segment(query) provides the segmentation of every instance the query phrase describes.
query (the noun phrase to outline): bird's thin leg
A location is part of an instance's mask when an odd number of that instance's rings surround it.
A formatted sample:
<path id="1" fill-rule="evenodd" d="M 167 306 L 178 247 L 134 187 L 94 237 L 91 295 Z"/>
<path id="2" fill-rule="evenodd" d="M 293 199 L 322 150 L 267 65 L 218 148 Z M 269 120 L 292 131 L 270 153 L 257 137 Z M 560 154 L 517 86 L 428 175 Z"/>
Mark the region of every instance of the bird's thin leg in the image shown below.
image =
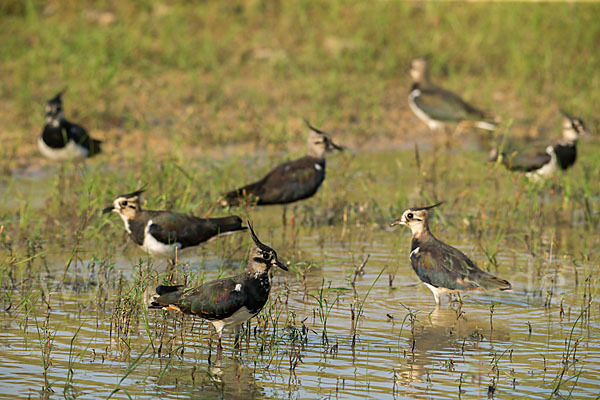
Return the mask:
<path id="1" fill-rule="evenodd" d="M 473 126 L 473 124 L 469 121 L 460 121 L 457 125 L 454 131 L 453 136 L 459 136 L 463 133 L 465 129 Z"/>
<path id="2" fill-rule="evenodd" d="M 217 346 L 218 351 L 218 355 L 219 357 L 222 352 L 222 330 L 221 330 L 217 332 L 218 336 L 218 348 Z"/>
<path id="3" fill-rule="evenodd" d="M 437 292 L 435 291 L 433 292 L 436 303 L 438 306 L 441 305 L 440 294 Z"/>
<path id="4" fill-rule="evenodd" d="M 212 347 L 213 342 L 212 335 L 210 335 L 209 342 L 209 348 L 208 361 L 209 365 L 211 363 Z"/>
<path id="5" fill-rule="evenodd" d="M 237 325 L 234 329 L 235 335 L 234 347 L 237 349 L 241 348 L 240 347 L 241 338 L 241 334 L 242 328 L 241 330 L 241 325 Z"/>
<path id="6" fill-rule="evenodd" d="M 64 206 L 64 199 L 66 180 L 65 174 L 66 174 L 65 168 L 65 164 L 61 163 L 59 167 L 58 174 L 58 180 L 57 184 L 58 190 L 59 205 L 60 207 Z"/>
<path id="7" fill-rule="evenodd" d="M 286 227 L 287 223 L 287 206 L 285 205 L 283 205 L 282 216 L 282 226 L 285 227 Z"/>
<path id="8" fill-rule="evenodd" d="M 444 134 L 444 146 L 446 149 L 450 149 L 452 146 L 453 132 L 450 131 L 446 125 L 443 125 L 441 129 L 442 129 L 442 133 Z"/>
<path id="9" fill-rule="evenodd" d="M 296 213 L 297 207 L 295 204 L 292 208 L 292 215 L 290 219 L 290 227 L 292 232 L 295 226 Z"/>

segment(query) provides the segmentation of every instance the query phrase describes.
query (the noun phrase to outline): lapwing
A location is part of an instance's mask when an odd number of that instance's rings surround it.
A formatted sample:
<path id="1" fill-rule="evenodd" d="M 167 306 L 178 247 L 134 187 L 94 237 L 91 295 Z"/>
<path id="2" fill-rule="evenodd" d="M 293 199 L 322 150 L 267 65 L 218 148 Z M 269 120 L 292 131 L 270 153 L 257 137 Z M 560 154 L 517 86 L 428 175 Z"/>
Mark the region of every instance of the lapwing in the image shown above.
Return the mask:
<path id="1" fill-rule="evenodd" d="M 38 140 L 38 147 L 41 153 L 47 158 L 55 161 L 76 160 L 81 160 L 95 155 L 101 152 L 101 141 L 91 138 L 84 128 L 65 119 L 62 101 L 63 90 L 46 103 L 45 114 L 45 123 L 43 131 Z"/>
<path id="2" fill-rule="evenodd" d="M 261 311 L 268 299 L 271 286 L 269 271 L 274 267 L 279 267 L 287 272 L 288 268 L 278 260 L 277 253 L 271 248 L 260 241 L 256 235 L 250 222 L 248 221 L 253 244 L 250 250 L 248 263 L 243 272 L 236 276 L 215 280 L 194 288 L 187 289 L 182 286 L 158 286 L 150 308 L 159 308 L 178 311 L 203 318 L 211 322 L 218 336 L 218 345 L 220 350 L 223 329 L 234 326 L 237 334 L 240 325 L 257 315 Z"/>
<path id="3" fill-rule="evenodd" d="M 168 257 L 170 262 L 174 264 L 179 252 L 184 249 L 196 246 L 222 235 L 228 234 L 248 229 L 242 225 L 241 217 L 235 216 L 230 216 L 218 218 L 201 218 L 191 215 L 180 214 L 166 211 L 143 210 L 141 206 L 141 194 L 145 191 L 141 189 L 132 193 L 121 195 L 116 198 L 111 206 L 105 208 L 102 213 L 117 212 L 124 222 L 125 228 L 132 240 L 145 251 L 150 254 Z"/>
<path id="4" fill-rule="evenodd" d="M 426 124 L 433 131 L 443 129 L 447 123 L 458 123 L 462 125 L 471 125 L 481 129 L 493 131 L 496 127 L 494 120 L 484 112 L 465 102 L 461 97 L 454 93 L 433 84 L 429 81 L 428 61 L 424 58 L 418 58 L 412 61 L 410 72 L 413 82 L 408 98 L 409 105 L 414 114 Z"/>
<path id="5" fill-rule="evenodd" d="M 583 136 L 589 133 L 581 119 L 563 113 L 562 130 L 562 139 L 555 144 L 547 147 L 543 151 L 534 149 L 527 152 L 508 151 L 502 152 L 501 161 L 509 170 L 526 172 L 526 177 L 536 180 L 549 177 L 557 170 L 565 170 L 574 165 L 577 157 L 577 142 Z M 498 157 L 498 150 L 494 149 L 491 154 L 489 160 L 496 161 Z"/>
<path id="6" fill-rule="evenodd" d="M 311 197 L 316 193 L 325 178 L 325 152 L 335 150 L 342 150 L 342 148 L 333 142 L 328 134 L 312 126 L 305 120 L 309 129 L 308 144 L 308 154 L 301 158 L 280 164 L 274 168 L 260 180 L 225 194 L 221 204 L 235 206 L 245 203 L 260 205 L 287 204 Z"/>
<path id="7" fill-rule="evenodd" d="M 440 305 L 440 296 L 445 293 L 456 293 L 478 289 L 488 290 L 493 289 L 498 289 L 502 291 L 511 290 L 511 284 L 507 281 L 496 277 L 478 268 L 467 256 L 457 249 L 446 244 L 434 237 L 429 228 L 428 223 L 429 210 L 442 204 L 441 202 L 434 205 L 407 209 L 403 214 L 401 218 L 391 221 L 390 226 L 405 225 L 411 229 L 412 235 L 410 258 L 412 266 L 419 278 L 433 293 L 436 303 Z"/>

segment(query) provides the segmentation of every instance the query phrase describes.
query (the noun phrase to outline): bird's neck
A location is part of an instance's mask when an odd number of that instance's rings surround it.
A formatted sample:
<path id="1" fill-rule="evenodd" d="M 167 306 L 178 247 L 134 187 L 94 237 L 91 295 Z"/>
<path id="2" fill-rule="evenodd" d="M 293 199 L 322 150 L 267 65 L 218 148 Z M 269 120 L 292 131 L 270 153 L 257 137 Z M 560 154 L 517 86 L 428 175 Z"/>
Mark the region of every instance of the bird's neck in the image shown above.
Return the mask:
<path id="1" fill-rule="evenodd" d="M 436 239 L 431 233 L 427 224 L 427 222 L 421 225 L 413 228 L 412 234 L 413 234 L 411 250 L 414 250 L 414 248 L 419 247 L 420 243 L 427 242 Z"/>
<path id="2" fill-rule="evenodd" d="M 132 234 L 131 227 L 133 221 L 138 220 L 142 213 L 141 209 L 136 212 L 129 212 L 125 214 L 121 213 L 118 213 L 122 220 L 123 220 L 126 231 L 130 234 Z"/>
<path id="3" fill-rule="evenodd" d="M 56 128 L 60 126 L 61 120 L 61 119 L 57 117 L 53 117 L 49 116 L 50 117 L 46 117 L 45 120 L 46 124 L 52 126 L 50 127 Z"/>
<path id="4" fill-rule="evenodd" d="M 132 232 L 130 226 L 130 219 L 126 216 L 122 214 L 119 213 L 119 215 L 123 221 L 126 230 L 130 235 Z"/>
<path id="5" fill-rule="evenodd" d="M 324 161 L 325 160 L 325 156 L 326 150 L 315 146 L 309 146 L 308 148 L 307 155 L 311 157 L 319 159 Z"/>
<path id="6" fill-rule="evenodd" d="M 262 266 L 258 268 L 255 268 L 255 267 L 251 265 L 244 270 L 245 280 L 259 280 L 269 282 L 269 273 L 268 269 L 267 269 Z"/>
<path id="7" fill-rule="evenodd" d="M 558 143 L 561 145 L 567 147 L 575 147 L 577 143 L 578 139 L 577 137 L 573 138 L 574 137 L 563 137 L 563 139 Z"/>
<path id="8" fill-rule="evenodd" d="M 413 84 L 413 88 L 427 89 L 432 87 L 434 86 L 429 79 L 430 78 L 426 75 L 419 77 L 419 79 L 415 80 Z"/>

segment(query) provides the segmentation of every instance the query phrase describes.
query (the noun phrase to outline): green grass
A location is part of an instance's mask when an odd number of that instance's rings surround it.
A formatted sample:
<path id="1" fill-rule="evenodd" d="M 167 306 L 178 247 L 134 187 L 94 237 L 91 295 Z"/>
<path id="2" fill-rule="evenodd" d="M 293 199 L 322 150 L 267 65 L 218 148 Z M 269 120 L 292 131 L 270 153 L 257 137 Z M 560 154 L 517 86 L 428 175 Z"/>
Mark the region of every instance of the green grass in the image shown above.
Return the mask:
<path id="1" fill-rule="evenodd" d="M 344 285 L 365 254 L 383 243 L 393 249 L 385 260 L 372 258 L 366 269 L 389 271 L 391 283 L 367 275 L 373 286 L 354 295 L 361 323 L 355 325 L 357 338 L 378 298 L 369 291 L 406 292 L 405 259 L 409 242 L 407 231 L 384 232 L 390 219 L 399 217 L 405 208 L 444 199 L 447 203 L 436 211 L 432 231 L 450 244 L 464 246 L 482 268 L 507 275 L 518 275 L 531 266 L 535 272 L 526 301 L 540 307 L 545 297 L 555 296 L 551 280 L 575 265 L 584 265 L 568 312 L 586 309 L 586 323 L 598 317 L 589 304 L 597 295 L 597 240 L 600 157 L 594 137 L 580 145 L 580 159 L 574 168 L 538 186 L 485 161 L 486 153 L 457 146 L 448 151 L 423 138 L 428 130 L 410 113 L 405 99 L 410 85 L 407 69 L 412 57 L 430 54 L 433 79 L 505 119 L 511 136 L 536 133 L 551 139 L 559 134 L 559 107 L 583 118 L 594 133 L 600 130 L 595 104 L 600 104 L 600 58 L 598 51 L 600 4 L 492 4 L 312 1 L 278 2 L 268 1 L 187 3 L 182 1 L 159 2 L 75 1 L 50 2 L 9 0 L 0 3 L 0 106 L 0 287 L 8 324 L 21 323 L 26 338 L 29 313 L 42 318 L 46 305 L 36 300 L 51 291 L 53 309 L 61 310 L 63 299 L 85 292 L 78 313 L 96 313 L 97 321 L 110 321 L 112 338 L 93 338 L 119 356 L 121 373 L 109 389 L 129 390 L 129 377 L 148 367 L 146 378 L 153 377 L 146 358 L 177 354 L 162 367 L 159 381 L 191 375 L 181 367 L 195 350 L 204 365 L 208 329 L 200 330 L 197 343 L 179 343 L 186 333 L 204 325 L 144 311 L 143 291 L 166 277 L 126 237 L 119 217 L 99 214 L 118 195 L 148 185 L 143 206 L 150 209 L 168 209 L 200 215 L 232 212 L 253 220 L 262 240 L 272 245 L 293 269 L 253 326 L 261 328 L 250 335 L 254 367 L 302 369 L 303 355 L 315 347 L 306 338 L 326 330 L 331 356 L 346 335 L 329 325 L 351 313 Z M 348 151 L 328 157 L 326 182 L 316 196 L 288 210 L 297 214 L 296 227 L 282 234 L 280 207 L 224 210 L 210 208 L 222 193 L 267 172 L 275 163 L 303 154 L 306 137 L 302 115 L 330 132 Z M 43 122 L 43 103 L 66 85 L 65 114 L 105 141 L 105 153 L 81 165 L 55 166 L 42 159 L 34 144 Z M 202 247 L 199 265 L 179 265 L 178 277 L 198 285 L 208 276 L 232 274 L 244 265 L 249 238 L 240 234 Z M 414 349 L 425 311 L 408 304 L 406 317 L 395 314 L 400 336 L 410 337 Z M 81 369 L 72 331 L 65 386 L 77 388 Z M 43 368 L 51 373 L 62 367 L 51 363 L 58 349 L 39 353 Z M 288 297 L 302 291 L 306 307 L 288 311 Z M 328 245 L 340 246 L 348 257 L 341 260 L 328 257 Z M 501 328 L 503 304 L 494 306 L 494 328 Z M 49 330 L 41 331 L 38 341 L 60 329 L 53 315 Z M 328 274 L 334 270 L 343 278 L 332 289 Z M 310 250 L 302 246 L 305 238 L 318 238 Z M 61 388 L 62 382 L 46 381 L 47 387 Z M 419 166 L 412 142 L 419 142 Z M 494 365 L 508 369 L 501 355 Z M 79 334 L 77 342 L 93 339 Z M 526 267 L 521 256 L 531 257 Z"/>
<path id="2" fill-rule="evenodd" d="M 560 106 L 582 117 L 597 130 L 598 122 L 593 105 L 600 102 L 600 58 L 597 54 L 600 8 L 597 4 L 480 4 L 389 2 L 288 2 L 280 4 L 266 1 L 189 4 L 185 2 L 160 3 L 152 0 L 128 6 L 115 1 L 47 3 L 39 1 L 9 2 L 0 7 L 0 33 L 4 39 L 0 51 L 1 95 L 6 111 L 0 117 L 4 130 L 0 134 L 20 146 L 32 144 L 31 134 L 40 130 L 44 101 L 64 86 L 69 88 L 65 99 L 67 115 L 97 132 L 112 145 L 110 149 L 120 153 L 118 139 L 127 138 L 177 141 L 185 146 L 213 146 L 234 142 L 258 143 L 269 148 L 303 139 L 295 119 L 303 115 L 347 135 L 409 136 L 416 121 L 409 117 L 404 96 L 410 84 L 406 71 L 412 57 L 431 54 L 433 79 L 503 117 L 542 126 Z"/>

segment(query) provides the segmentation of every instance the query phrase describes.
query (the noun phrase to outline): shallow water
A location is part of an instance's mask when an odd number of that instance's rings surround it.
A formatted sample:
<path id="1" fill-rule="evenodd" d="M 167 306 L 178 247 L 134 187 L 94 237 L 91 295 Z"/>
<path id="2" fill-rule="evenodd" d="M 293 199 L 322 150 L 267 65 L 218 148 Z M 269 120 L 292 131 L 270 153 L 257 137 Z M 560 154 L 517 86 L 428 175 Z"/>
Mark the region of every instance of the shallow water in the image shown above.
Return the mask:
<path id="1" fill-rule="evenodd" d="M 558 394 L 580 399 L 597 398 L 600 388 L 600 311 L 595 297 L 598 292 L 598 232 L 586 232 L 584 241 L 575 241 L 582 235 L 568 228 L 551 230 L 564 241 L 569 257 L 549 251 L 533 254 L 512 236 L 501 241 L 492 272 L 511 281 L 514 289 L 511 293 L 464 293 L 462 306 L 446 297 L 438 308 L 430 291 L 418 281 L 408 262 L 410 235 L 406 229 L 387 227 L 386 221 L 396 216 L 383 209 L 366 222 L 325 224 L 327 217 L 315 212 L 315 202 L 287 211 L 298 213 L 296 228 L 281 228 L 279 206 L 250 211 L 261 238 L 293 265 L 312 259 L 315 263 L 302 274 L 305 264 L 298 264 L 288 272 L 275 271 L 270 305 L 252 322 L 239 350 L 233 348 L 233 333 L 226 333 L 220 358 L 210 340 L 213 327 L 202 321 L 154 310 L 136 313 L 127 334 L 117 332 L 115 313 L 120 295 L 126 296 L 131 285 L 120 288 L 119 277 L 126 282 L 141 274 L 137 262 L 142 252 L 129 246 L 104 268 L 88 258 L 69 269 L 63 288 L 55 289 L 63 274 L 63 258 L 50 258 L 48 271 L 39 272 L 48 287 L 50 310 L 43 300 L 43 288 L 22 283 L 6 294 L 0 337 L 0 391 L 3 396 L 40 396 L 76 398 L 142 398 L 221 397 L 318 399 L 323 398 L 487 398 L 547 398 Z M 222 266 L 222 247 L 217 241 L 185 256 L 185 270 L 197 278 L 201 272 L 207 280 L 236 272 L 250 239 L 240 235 L 224 239 L 230 248 L 242 247 Z M 431 227 L 437 236 L 468 254 L 478 265 L 490 268 L 487 257 L 450 206 Z M 43 354 L 50 348 L 47 375 L 52 392 L 44 393 Z M 353 272 L 369 254 L 362 276 Z M 50 340 L 44 339 L 44 323 L 47 315 Z M 155 269 L 164 270 L 164 260 L 154 260 Z M 353 329 L 352 313 L 359 315 L 357 327 Z M 394 179 L 383 175 L 379 183 Z M 558 196 L 548 201 L 560 204 Z"/>

